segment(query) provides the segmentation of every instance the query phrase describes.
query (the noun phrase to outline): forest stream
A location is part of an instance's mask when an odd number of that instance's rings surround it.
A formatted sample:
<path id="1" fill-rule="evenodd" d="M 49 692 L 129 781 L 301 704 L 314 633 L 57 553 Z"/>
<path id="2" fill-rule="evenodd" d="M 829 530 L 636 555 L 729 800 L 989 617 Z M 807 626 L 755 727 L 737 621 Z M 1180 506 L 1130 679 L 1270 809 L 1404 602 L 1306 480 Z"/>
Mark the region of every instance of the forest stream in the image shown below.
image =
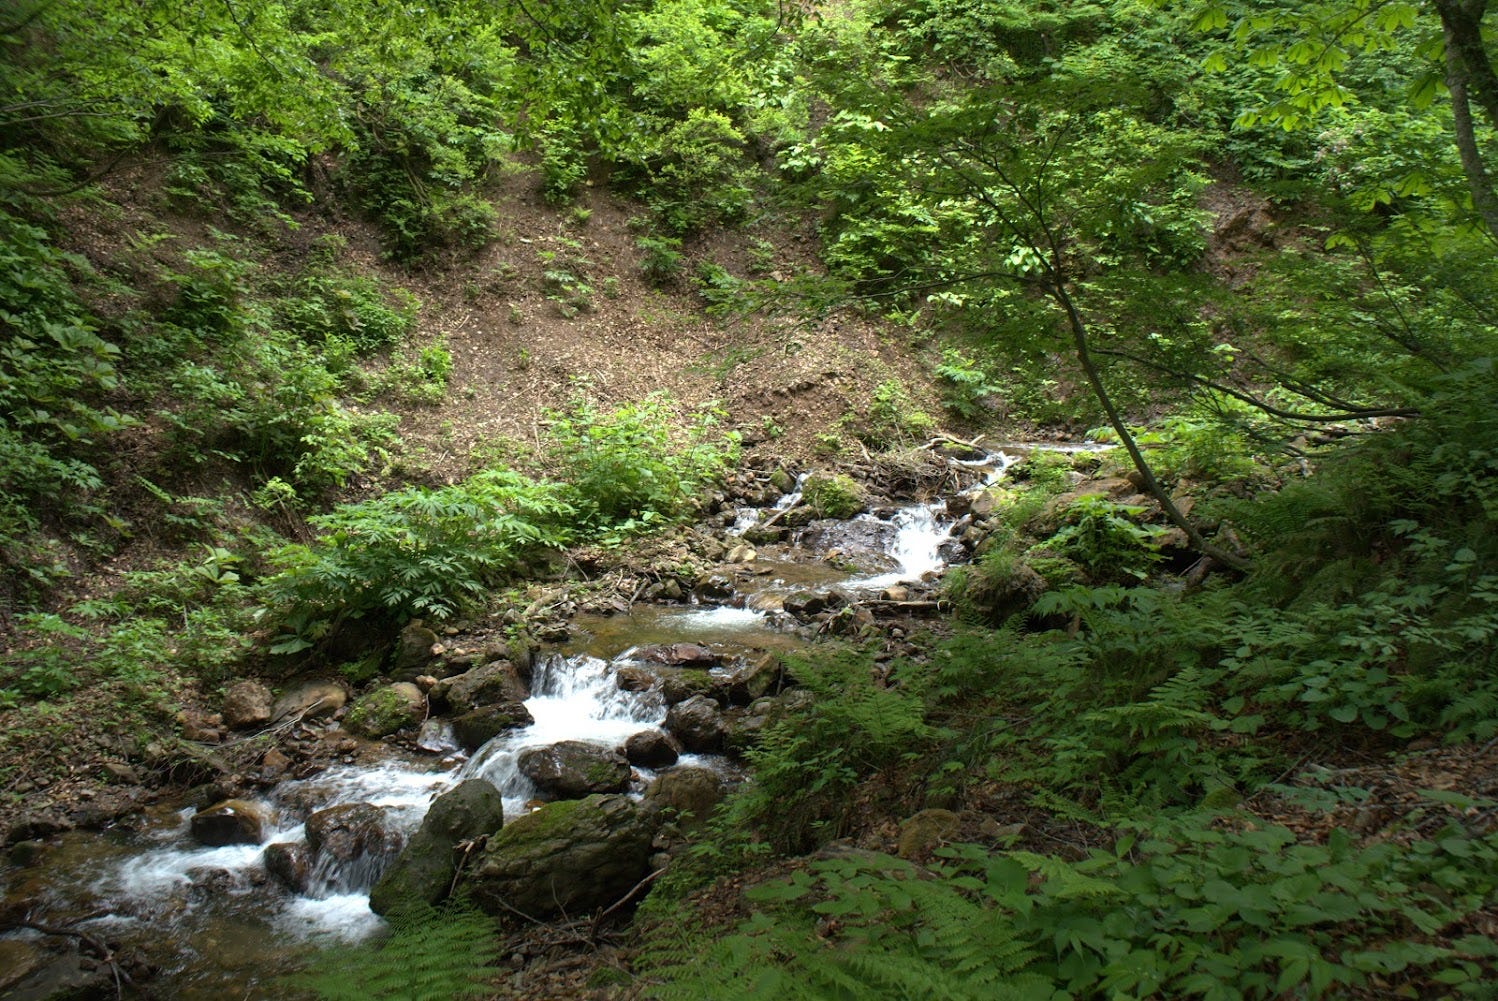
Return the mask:
<path id="1" fill-rule="evenodd" d="M 159 971 L 151 986 L 184 1000 L 285 997 L 280 977 L 316 962 L 319 950 L 376 935 L 386 924 L 369 907 L 369 894 L 382 869 L 421 822 L 432 800 L 468 778 L 482 778 L 501 791 L 507 822 L 533 808 L 544 793 L 516 767 L 522 752 L 571 740 L 616 749 L 633 735 L 665 727 L 668 706 L 659 686 L 629 692 L 619 672 L 640 662 L 641 651 L 679 643 L 712 651 L 712 674 L 725 675 L 756 655 L 802 648 L 810 640 L 781 606 L 791 593 L 834 588 L 851 597 L 877 596 L 888 588 L 930 579 L 961 554 L 944 497 L 835 523 L 820 522 L 795 534 L 787 558 L 758 560 L 750 584 L 719 600 L 667 605 L 639 603 L 620 615 L 580 615 L 572 621 L 571 640 L 537 656 L 525 705 L 534 723 L 499 735 L 467 756 L 439 720 L 429 720 L 417 742 L 425 753 L 410 753 L 384 743 L 370 743 L 341 763 L 303 779 L 281 782 L 252 804 L 267 819 L 258 843 L 205 846 L 193 837 L 193 807 L 158 808 L 137 823 L 102 832 L 69 832 L 30 869 L 13 870 L 7 883 L 45 904 L 32 917 L 40 925 L 66 925 L 143 953 Z M 307 850 L 309 818 L 362 804 L 378 809 L 380 831 L 349 851 Z M 851 535 L 883 550 L 884 572 L 852 573 L 836 557 L 839 540 Z M 709 767 L 731 783 L 746 779 L 742 766 L 727 756 L 685 753 L 672 767 Z M 798 502 L 794 491 L 768 509 L 743 509 L 726 532 L 732 537 Z M 995 482 L 1014 459 L 998 450 L 979 461 L 963 463 L 982 486 Z M 274 876 L 276 852 L 309 859 L 297 893 Z M 636 765 L 629 779 L 629 792 L 637 798 L 656 773 Z M 16 1001 L 46 996 L 50 986 L 11 995 Z"/>

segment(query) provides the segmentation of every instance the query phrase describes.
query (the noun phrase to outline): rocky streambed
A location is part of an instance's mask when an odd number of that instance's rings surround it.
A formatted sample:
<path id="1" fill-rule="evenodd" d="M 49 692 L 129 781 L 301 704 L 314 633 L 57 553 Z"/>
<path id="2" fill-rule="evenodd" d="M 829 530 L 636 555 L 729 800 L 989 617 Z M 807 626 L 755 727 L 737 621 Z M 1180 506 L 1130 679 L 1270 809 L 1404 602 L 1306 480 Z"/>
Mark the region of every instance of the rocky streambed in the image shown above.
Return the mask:
<path id="1" fill-rule="evenodd" d="M 871 500 L 856 483 L 850 511 L 840 495 L 808 502 L 808 481 L 779 470 L 737 477 L 736 492 L 712 499 L 707 530 L 720 557 L 711 567 L 645 576 L 626 598 L 594 598 L 590 610 L 565 597 L 512 622 L 546 638 L 441 636 L 418 623 L 407 626 L 386 661 L 387 678 L 355 697 L 338 678 L 310 678 L 283 685 L 278 698 L 256 680 L 231 686 L 218 717 L 197 722 L 208 742 L 193 789 L 150 809 L 124 811 L 97 830 L 58 831 L 20 825 L 13 831 L 0 914 L 0 999 L 110 996 L 132 979 L 179 998 L 286 996 L 278 978 L 314 959 L 329 942 L 356 941 L 378 932 L 384 915 L 412 901 L 436 902 L 460 882 L 490 912 L 540 921 L 614 906 L 637 898 L 733 784 L 746 778 L 737 758 L 777 716 L 808 696 L 786 669 L 781 655 L 822 635 L 903 630 L 887 622 L 939 613 L 933 577 L 973 545 L 973 490 L 1003 474 L 1010 456 L 997 453 L 930 461 L 946 495 L 925 503 Z"/>

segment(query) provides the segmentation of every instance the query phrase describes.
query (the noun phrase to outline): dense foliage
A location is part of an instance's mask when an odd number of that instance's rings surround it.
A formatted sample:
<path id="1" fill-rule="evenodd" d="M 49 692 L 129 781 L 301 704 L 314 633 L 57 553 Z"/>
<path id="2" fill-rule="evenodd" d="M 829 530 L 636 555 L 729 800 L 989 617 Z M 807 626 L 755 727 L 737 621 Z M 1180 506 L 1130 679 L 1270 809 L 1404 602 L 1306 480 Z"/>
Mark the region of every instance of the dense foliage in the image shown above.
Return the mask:
<path id="1" fill-rule="evenodd" d="M 1373 842 L 1330 821 L 1329 798 L 1363 803 L 1368 788 L 1318 788 L 1297 773 L 1303 763 L 1498 737 L 1498 199 L 1498 78 L 1486 1 L 1060 0 L 471 2 L 392 9 L 362 0 L 29 0 L 0 15 L 0 484 L 0 708 L 36 720 L 69 696 L 104 698 L 126 727 L 159 729 L 180 681 L 217 685 L 267 657 L 332 658 L 352 622 L 376 635 L 414 617 L 451 622 L 548 566 L 546 551 L 583 543 L 610 546 L 686 518 L 739 455 L 715 408 L 684 412 L 666 395 L 607 402 L 578 380 L 526 445 L 506 441 L 458 475 L 430 476 L 402 448 L 399 413 L 443 405 L 455 356 L 408 285 L 413 274 L 473 276 L 477 254 L 506 233 L 491 196 L 515 176 L 566 225 L 586 220 L 590 185 L 630 201 L 633 267 L 659 289 L 693 288 L 715 316 L 759 310 L 793 326 L 852 311 L 925 365 L 950 421 L 971 434 L 1008 434 L 1015 420 L 1094 428 L 1124 459 L 1032 457 L 993 495 L 995 529 L 944 590 L 965 628 L 894 661 L 872 649 L 820 650 L 791 669 L 813 697 L 770 724 L 749 756 L 755 773 L 656 892 L 641 921 L 641 988 L 663 997 L 1246 997 L 1493 995 L 1494 803 L 1424 789 L 1421 816 Z M 909 860 L 826 847 L 901 814 L 1007 803 L 1055 845 L 971 832 Z M 407 933 L 443 963 L 405 971 L 402 948 L 371 952 L 369 991 L 455 996 L 476 979 L 455 955 L 489 939 L 487 925 L 455 912 Z M 880 374 L 817 443 L 827 455 L 904 448 L 938 429 L 901 380 Z M 570 320 L 619 283 L 561 235 L 538 251 L 544 295 Z M 722 929 L 699 921 L 691 892 L 748 870 L 747 920 Z M 865 501 L 849 479 L 808 480 L 807 501 L 825 515 L 853 514 Z M 1157 508 L 1069 489 L 1103 462 Z M 377 233 L 379 263 L 328 231 L 352 216 Z M 800 262 L 733 230 L 813 235 Z M 98 587 L 93 572 L 132 546 L 150 558 Z M 99 243 L 90 218 L 129 219 L 127 238 Z M 1266 820 L 1269 804 L 1310 823 Z"/>

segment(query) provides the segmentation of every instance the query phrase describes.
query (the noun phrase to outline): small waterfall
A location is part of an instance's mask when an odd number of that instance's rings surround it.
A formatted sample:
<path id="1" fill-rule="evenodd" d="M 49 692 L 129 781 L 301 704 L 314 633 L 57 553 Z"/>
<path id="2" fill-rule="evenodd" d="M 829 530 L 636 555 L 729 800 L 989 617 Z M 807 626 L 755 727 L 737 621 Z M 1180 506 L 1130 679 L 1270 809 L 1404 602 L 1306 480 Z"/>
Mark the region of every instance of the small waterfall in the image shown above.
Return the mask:
<path id="1" fill-rule="evenodd" d="M 629 736 L 663 722 L 666 708 L 659 692 L 624 692 L 616 683 L 617 664 L 626 654 L 612 662 L 586 655 L 567 656 L 554 654 L 537 663 L 532 680 L 532 696 L 524 702 L 535 721 L 533 725 L 495 738 L 479 749 L 462 771 L 461 778 L 483 778 L 497 787 L 505 798 L 507 812 L 522 812 L 525 802 L 534 796 L 535 788 L 516 767 L 520 752 L 529 748 L 546 746 L 567 740 L 583 740 L 609 746 L 621 745 Z"/>

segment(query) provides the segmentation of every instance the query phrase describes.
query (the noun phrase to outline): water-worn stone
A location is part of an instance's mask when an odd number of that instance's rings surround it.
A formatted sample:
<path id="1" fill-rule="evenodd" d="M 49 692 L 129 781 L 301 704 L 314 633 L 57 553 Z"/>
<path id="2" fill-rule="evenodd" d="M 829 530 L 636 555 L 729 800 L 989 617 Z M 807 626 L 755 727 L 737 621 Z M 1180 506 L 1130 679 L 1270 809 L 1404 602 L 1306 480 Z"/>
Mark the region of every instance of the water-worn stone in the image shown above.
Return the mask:
<path id="1" fill-rule="evenodd" d="M 433 648 L 439 641 L 435 632 L 423 624 L 421 620 L 412 620 L 402 631 L 392 653 L 391 668 L 392 674 L 397 675 L 419 673 L 434 657 Z"/>
<path id="2" fill-rule="evenodd" d="M 324 855 L 341 862 L 349 862 L 363 857 L 380 858 L 392 856 L 401 848 L 402 839 L 399 833 L 387 827 L 385 808 L 365 803 L 354 803 L 335 806 L 313 813 L 307 820 L 305 826 L 307 841 L 314 855 Z"/>
<path id="3" fill-rule="evenodd" d="M 420 726 L 415 742 L 418 749 L 431 753 L 443 754 L 460 749 L 461 745 L 457 741 L 452 724 L 445 720 L 429 719 Z"/>
<path id="4" fill-rule="evenodd" d="M 299 894 L 306 892 L 310 883 L 311 855 L 306 845 L 298 843 L 278 842 L 266 847 L 263 858 L 267 872 L 289 890 Z"/>
<path id="5" fill-rule="evenodd" d="M 662 669 L 657 673 L 661 680 L 662 696 L 668 705 L 673 705 L 699 695 L 714 697 L 719 685 L 719 680 L 705 670 L 687 669 Z"/>
<path id="6" fill-rule="evenodd" d="M 624 750 L 627 760 L 632 764 L 642 767 L 653 769 L 670 766 L 676 762 L 680 754 L 680 746 L 670 735 L 659 730 L 648 730 L 631 735 L 626 741 Z"/>
<path id="7" fill-rule="evenodd" d="M 677 738 L 686 750 L 698 753 L 711 753 L 721 750 L 723 745 L 724 727 L 718 704 L 710 698 L 698 695 L 676 704 L 669 709 L 664 727 Z"/>
<path id="8" fill-rule="evenodd" d="M 0 940 L 0 992 L 10 988 L 41 968 L 48 955 L 36 943 L 17 939 Z"/>
<path id="9" fill-rule="evenodd" d="M 416 685 L 406 682 L 400 682 L 373 691 L 357 699 L 343 721 L 345 729 L 365 737 L 376 739 L 391 734 L 408 726 L 418 725 L 426 716 L 426 697 Z"/>
<path id="10" fill-rule="evenodd" d="M 901 858 L 912 859 L 925 859 L 944 842 L 955 837 L 960 829 L 960 819 L 956 813 L 943 809 L 925 809 L 901 823 L 898 841 L 898 853 Z"/>
<path id="11" fill-rule="evenodd" d="M 578 798 L 595 793 L 620 792 L 627 788 L 630 774 L 629 764 L 625 757 L 614 750 L 582 741 L 565 741 L 545 747 L 528 749 L 520 753 L 517 760 L 517 769 L 544 792 L 559 798 Z"/>
<path id="12" fill-rule="evenodd" d="M 440 681 L 431 691 L 434 703 L 447 707 L 453 714 L 462 714 L 485 705 L 524 701 L 530 693 L 515 664 L 507 660 L 497 660 Z"/>
<path id="13" fill-rule="evenodd" d="M 675 643 L 641 647 L 632 655 L 632 659 L 641 662 L 676 667 L 705 668 L 716 666 L 719 662 L 719 657 L 709 648 L 700 644 L 688 643 Z"/>
<path id="14" fill-rule="evenodd" d="M 258 803 L 230 798 L 194 814 L 190 821 L 190 829 L 193 836 L 199 843 L 210 846 L 220 846 L 236 844 L 259 844 L 269 821 L 266 809 Z"/>
<path id="15" fill-rule="evenodd" d="M 661 675 L 655 670 L 646 666 L 627 665 L 621 667 L 616 671 L 615 678 L 617 687 L 622 691 L 631 692 L 643 692 L 657 686 L 661 683 Z"/>
<path id="16" fill-rule="evenodd" d="M 710 769 L 684 766 L 664 773 L 651 782 L 643 797 L 642 807 L 648 811 L 670 811 L 670 815 L 681 830 L 690 830 L 702 826 L 716 806 L 725 797 L 726 787 L 721 777 Z"/>
<path id="17" fill-rule="evenodd" d="M 517 728 L 531 725 L 535 721 L 528 709 L 521 702 L 507 702 L 474 709 L 452 720 L 451 725 L 453 738 L 464 750 L 473 751 L 500 734 Z"/>
<path id="18" fill-rule="evenodd" d="M 413 903 L 437 904 L 447 896 L 457 870 L 456 845 L 491 835 L 504 826 L 502 796 L 492 784 L 480 779 L 469 779 L 435 800 L 420 827 L 374 886 L 370 896 L 370 906 L 376 913 L 385 915 Z"/>
<path id="19" fill-rule="evenodd" d="M 655 819 L 624 795 L 593 795 L 584 799 L 553 802 L 508 824 L 491 839 L 469 877 L 475 901 L 490 914 L 512 916 L 515 910 L 537 919 L 579 914 L 616 903 L 645 876 L 656 826 Z"/>
<path id="20" fill-rule="evenodd" d="M 827 592 L 818 593 L 807 591 L 799 591 L 784 597 L 782 607 L 785 612 L 799 619 L 808 619 L 828 608 L 831 600 L 831 595 Z"/>
<path id="21" fill-rule="evenodd" d="M 272 708 L 272 721 L 279 721 L 288 717 L 303 716 L 307 719 L 333 715 L 347 703 L 347 693 L 343 687 L 333 681 L 309 681 L 288 690 L 277 699 Z"/>
<path id="22" fill-rule="evenodd" d="M 737 704 L 747 705 L 778 690 L 782 686 L 783 674 L 780 658 L 765 652 L 750 660 L 737 670 L 728 680 L 728 690 L 730 701 Z"/>
<path id="23" fill-rule="evenodd" d="M 230 686 L 225 692 L 222 714 L 224 724 L 234 731 L 264 726 L 271 721 L 273 700 L 269 688 L 256 680 L 244 679 Z"/>

